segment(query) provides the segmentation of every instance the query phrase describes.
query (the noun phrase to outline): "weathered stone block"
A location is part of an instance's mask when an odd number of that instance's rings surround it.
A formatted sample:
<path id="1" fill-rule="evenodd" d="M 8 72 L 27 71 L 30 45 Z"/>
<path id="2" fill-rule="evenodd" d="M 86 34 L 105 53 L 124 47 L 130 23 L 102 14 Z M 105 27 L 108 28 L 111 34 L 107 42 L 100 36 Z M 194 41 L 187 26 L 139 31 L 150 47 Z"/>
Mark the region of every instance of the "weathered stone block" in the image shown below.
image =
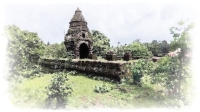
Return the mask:
<path id="1" fill-rule="evenodd" d="M 130 52 L 126 52 L 124 55 L 123 60 L 127 61 L 132 60 L 132 56 Z"/>
<path id="2" fill-rule="evenodd" d="M 117 56 L 117 60 L 120 60 L 124 58 L 121 56 Z"/>
<path id="3" fill-rule="evenodd" d="M 88 58 L 90 59 L 97 60 L 97 55 L 95 54 L 89 54 Z"/>
<path id="4" fill-rule="evenodd" d="M 117 59 L 117 55 L 115 54 L 106 54 L 106 60 L 112 61 L 116 61 Z"/>

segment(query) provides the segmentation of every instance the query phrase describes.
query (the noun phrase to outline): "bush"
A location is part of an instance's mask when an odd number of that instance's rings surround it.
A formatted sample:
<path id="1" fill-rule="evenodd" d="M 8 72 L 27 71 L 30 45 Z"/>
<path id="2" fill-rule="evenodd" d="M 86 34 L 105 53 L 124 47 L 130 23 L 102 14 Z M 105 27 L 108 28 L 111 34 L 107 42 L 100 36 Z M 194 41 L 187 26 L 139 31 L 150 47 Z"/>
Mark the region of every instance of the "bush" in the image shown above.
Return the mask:
<path id="1" fill-rule="evenodd" d="M 8 71 L 9 75 L 14 76 L 19 76 L 23 71 L 30 70 L 36 63 L 40 57 L 44 52 L 44 44 L 40 38 L 39 38 L 37 33 L 33 32 L 25 31 L 21 30 L 21 29 L 14 25 L 9 25 L 5 27 L 5 31 L 4 34 L 8 41 L 7 48 L 6 56 L 7 60 L 6 62 L 8 69 Z"/>
<path id="2" fill-rule="evenodd" d="M 64 72 L 58 72 L 60 73 L 56 73 L 56 74 L 51 81 L 51 84 L 50 85 L 46 87 L 46 92 L 48 96 L 47 100 L 46 101 L 47 104 L 46 105 L 47 108 L 54 108 L 52 109 L 61 108 L 65 108 L 65 107 L 67 103 L 67 98 L 72 92 L 73 91 L 69 84 L 67 84 L 67 79 L 68 81 L 67 74 L 72 73 L 70 72 L 66 73 Z"/>
<path id="3" fill-rule="evenodd" d="M 102 84 L 95 86 L 95 87 L 94 91 L 98 93 L 105 93 L 111 91 L 113 88 L 106 84 Z"/>
<path id="4" fill-rule="evenodd" d="M 183 86 L 184 83 L 187 83 L 186 79 L 187 79 L 189 75 L 186 71 L 187 69 L 188 71 L 187 67 L 188 66 L 182 65 L 185 66 L 185 69 L 181 69 L 181 63 L 178 57 L 165 57 L 158 61 L 158 64 L 152 75 L 152 79 L 153 83 L 157 83 L 157 84 L 161 85 L 166 88 L 166 89 L 170 95 L 183 100 L 185 99 L 184 91 Z"/>
<path id="5" fill-rule="evenodd" d="M 150 75 L 152 72 L 154 68 L 154 66 L 153 62 L 145 59 L 139 59 L 138 61 L 128 66 L 131 67 L 132 71 L 133 79 L 135 83 L 140 84 L 142 83 L 140 82 L 142 77 L 144 76 L 147 77 L 145 76 L 150 76 Z"/>
<path id="6" fill-rule="evenodd" d="M 64 43 L 63 41 L 62 43 L 58 44 L 58 43 L 47 45 L 46 44 L 44 55 L 43 57 L 48 58 L 68 58 L 68 57 Z"/>
<path id="7" fill-rule="evenodd" d="M 131 53 L 133 57 L 151 57 L 152 55 L 152 54 L 145 45 L 138 41 L 134 41 L 136 42 L 133 42 L 125 47 L 124 50 L 126 51 L 130 51 L 130 53 Z"/>
<path id="8" fill-rule="evenodd" d="M 26 78 L 40 77 L 43 73 L 41 73 L 42 68 L 41 67 L 40 65 L 34 65 L 32 68 L 32 69 L 26 71 L 20 72 L 19 72 L 21 76 L 25 77 Z"/>

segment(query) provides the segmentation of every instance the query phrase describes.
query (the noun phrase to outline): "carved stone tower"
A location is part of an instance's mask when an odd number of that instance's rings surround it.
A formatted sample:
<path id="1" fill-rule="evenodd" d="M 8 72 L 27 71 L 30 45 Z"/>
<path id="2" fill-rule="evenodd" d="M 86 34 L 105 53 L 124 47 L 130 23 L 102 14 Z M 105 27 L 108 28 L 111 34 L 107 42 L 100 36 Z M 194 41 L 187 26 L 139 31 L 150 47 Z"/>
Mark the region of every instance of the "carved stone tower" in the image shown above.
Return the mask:
<path id="1" fill-rule="evenodd" d="M 69 23 L 70 25 L 68 31 L 65 36 L 65 40 L 64 43 L 66 47 L 67 52 L 74 56 L 74 58 L 79 59 L 88 58 L 89 54 L 92 54 L 92 47 L 93 43 L 92 41 L 91 34 L 88 27 L 87 28 L 87 23 L 84 18 L 80 9 L 78 7 L 73 17 Z"/>

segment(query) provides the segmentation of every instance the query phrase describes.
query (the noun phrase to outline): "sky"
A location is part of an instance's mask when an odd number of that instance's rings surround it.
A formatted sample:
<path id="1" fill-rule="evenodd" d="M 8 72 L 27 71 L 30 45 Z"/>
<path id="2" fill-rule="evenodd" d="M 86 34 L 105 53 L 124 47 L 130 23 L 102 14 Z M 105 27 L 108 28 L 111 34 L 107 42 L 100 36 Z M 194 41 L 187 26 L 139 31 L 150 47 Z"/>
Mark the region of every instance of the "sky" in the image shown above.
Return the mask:
<path id="1" fill-rule="evenodd" d="M 193 4 L 189 4 L 184 2 L 141 2 L 125 2 L 115 3 L 109 2 L 105 3 L 85 2 L 65 2 L 63 3 L 45 3 L 39 4 L 23 3 L 8 3 L 4 5 L 4 16 L 5 20 L 4 25 L 9 25 L 14 24 L 18 26 L 21 30 L 27 30 L 31 32 L 37 32 L 39 36 L 45 43 L 50 42 L 51 44 L 56 43 L 60 43 L 64 41 L 64 35 L 67 31 L 69 27 L 69 23 L 74 14 L 78 6 L 82 13 L 88 24 L 88 28 L 91 30 L 97 30 L 107 36 L 110 40 L 111 45 L 116 46 L 119 41 L 121 45 L 128 44 L 139 38 L 143 42 L 150 42 L 153 40 L 160 40 L 158 41 L 166 40 L 169 42 L 174 39 L 170 33 L 169 28 L 176 25 L 180 20 L 193 21 L 197 15 L 195 10 Z"/>

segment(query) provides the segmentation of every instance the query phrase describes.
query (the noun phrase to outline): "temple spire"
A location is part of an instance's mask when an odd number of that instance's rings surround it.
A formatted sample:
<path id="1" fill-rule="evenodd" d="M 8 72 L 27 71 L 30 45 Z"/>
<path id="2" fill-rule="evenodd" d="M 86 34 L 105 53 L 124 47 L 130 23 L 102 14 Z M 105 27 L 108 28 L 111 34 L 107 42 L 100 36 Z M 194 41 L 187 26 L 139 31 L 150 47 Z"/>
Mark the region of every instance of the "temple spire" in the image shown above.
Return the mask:
<path id="1" fill-rule="evenodd" d="M 87 23 L 84 18 L 80 9 L 78 8 L 77 8 L 70 22 L 68 23 L 70 24 L 69 27 L 67 34 L 65 36 L 65 41 L 64 43 L 66 47 L 67 52 L 71 53 L 69 54 L 75 56 L 74 58 L 80 59 L 81 58 L 88 58 L 90 53 L 91 55 L 92 53 L 92 47 L 93 43 L 91 38 L 91 34 L 89 28 L 87 27 Z"/>
<path id="2" fill-rule="evenodd" d="M 79 6 L 76 11 L 76 12 L 78 11 L 82 12 L 81 11 L 79 8 Z"/>
<path id="3" fill-rule="evenodd" d="M 81 10 L 78 8 L 77 8 L 73 17 L 70 22 L 77 21 L 87 22 L 85 20 L 85 19 L 82 14 Z"/>

